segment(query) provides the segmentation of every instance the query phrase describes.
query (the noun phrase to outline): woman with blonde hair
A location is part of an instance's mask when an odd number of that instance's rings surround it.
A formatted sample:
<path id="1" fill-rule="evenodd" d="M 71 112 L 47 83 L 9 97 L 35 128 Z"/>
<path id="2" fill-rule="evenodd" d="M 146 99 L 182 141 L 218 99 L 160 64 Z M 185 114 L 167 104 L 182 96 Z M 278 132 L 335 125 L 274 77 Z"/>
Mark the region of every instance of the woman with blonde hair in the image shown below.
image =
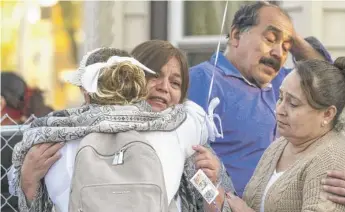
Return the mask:
<path id="1" fill-rule="evenodd" d="M 156 150 L 162 163 L 169 204 L 178 189 L 183 169 L 184 160 L 193 154 L 192 145 L 205 144 L 209 134 L 213 130 L 207 130 L 205 114 L 201 108 L 194 103 L 187 101 L 182 105 L 177 105 L 167 108 L 161 112 L 152 112 L 151 106 L 144 101 L 148 95 L 145 73 L 153 76 L 157 74 L 133 58 L 113 56 L 108 59 L 106 63 L 95 63 L 87 66 L 83 65 L 92 52 L 84 58 L 79 69 L 70 81 L 81 86 L 88 98 L 89 104 L 80 108 L 70 109 L 53 113 L 46 117 L 33 122 L 30 129 L 25 132 L 23 142 L 15 147 L 14 164 L 16 170 L 20 170 L 26 151 L 34 144 L 38 144 L 42 142 L 63 142 L 67 141 L 61 152 L 63 157 L 52 166 L 45 177 L 46 184 L 50 197 L 59 211 L 67 211 L 69 190 L 71 175 L 66 176 L 73 168 L 73 160 L 68 161 L 68 157 L 64 157 L 64 150 L 68 149 L 75 154 L 80 140 L 89 133 L 100 132 L 114 133 L 132 130 L 140 131 Z M 44 211 L 48 209 L 42 202 L 38 206 L 35 211 Z M 125 124 L 115 118 L 121 114 L 121 118 L 125 117 Z M 40 195 L 47 195 L 46 190 L 41 190 Z M 27 203 L 23 202 L 22 208 L 27 207 Z M 61 184 L 55 183 L 58 177 Z M 162 133 L 156 133 L 151 131 L 161 131 Z M 39 200 L 44 202 L 45 198 Z"/>

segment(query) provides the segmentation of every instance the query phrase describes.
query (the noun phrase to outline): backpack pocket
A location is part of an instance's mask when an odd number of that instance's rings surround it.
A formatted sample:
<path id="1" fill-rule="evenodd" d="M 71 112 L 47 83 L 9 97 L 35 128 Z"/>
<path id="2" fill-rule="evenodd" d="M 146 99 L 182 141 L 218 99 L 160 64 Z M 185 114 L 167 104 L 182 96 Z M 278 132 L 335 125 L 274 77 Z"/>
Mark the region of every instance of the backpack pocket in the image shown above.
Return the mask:
<path id="1" fill-rule="evenodd" d="M 115 211 L 124 212 L 128 211 L 133 212 L 158 212 L 162 211 L 163 200 L 161 199 L 162 191 L 159 186 L 152 184 L 102 184 L 100 185 L 92 185 L 86 186 L 81 189 L 80 197 L 79 212 L 94 212 L 98 211 L 107 212 L 113 212 Z"/>

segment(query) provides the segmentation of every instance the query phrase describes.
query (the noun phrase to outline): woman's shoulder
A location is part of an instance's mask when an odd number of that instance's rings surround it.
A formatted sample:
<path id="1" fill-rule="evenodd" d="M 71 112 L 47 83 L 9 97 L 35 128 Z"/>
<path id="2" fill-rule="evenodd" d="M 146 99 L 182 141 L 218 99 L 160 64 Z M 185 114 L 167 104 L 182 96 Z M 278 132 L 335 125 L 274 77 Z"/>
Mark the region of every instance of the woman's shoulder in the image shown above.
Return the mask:
<path id="1" fill-rule="evenodd" d="M 325 158 L 329 158 L 330 160 L 334 160 L 338 161 L 339 158 L 341 162 L 342 161 L 345 161 L 345 136 L 344 132 L 339 132 L 331 131 L 328 136 L 326 141 L 322 142 L 320 146 L 319 150 L 317 154 L 317 157 L 325 159 Z"/>
<path id="2" fill-rule="evenodd" d="M 326 170 L 340 169 L 344 169 L 345 159 L 345 135 L 341 132 L 337 132 L 331 131 L 326 139 L 321 142 L 315 154 L 312 154 L 312 160 L 310 160 L 309 168 L 307 169 L 314 173 L 319 174 L 323 174 Z"/>
<path id="3" fill-rule="evenodd" d="M 203 116 L 205 116 L 206 113 L 204 109 L 199 105 L 193 101 L 189 100 L 186 100 L 183 104 L 183 105 L 187 111 L 187 113 L 192 114 L 197 114 Z"/>
<path id="4" fill-rule="evenodd" d="M 208 117 L 204 109 L 194 102 L 189 100 L 188 100 L 183 103 L 183 105 L 187 114 L 187 121 L 192 130 L 194 127 L 197 132 L 199 132 L 196 134 L 200 134 L 200 131 L 207 131 L 206 128 L 206 122 L 208 119 Z"/>
<path id="5" fill-rule="evenodd" d="M 286 138 L 281 136 L 282 137 L 280 137 L 273 141 L 265 151 L 262 157 L 263 159 L 265 156 L 272 157 L 272 155 L 278 152 L 282 152 L 286 145 L 287 145 L 287 141 Z"/>

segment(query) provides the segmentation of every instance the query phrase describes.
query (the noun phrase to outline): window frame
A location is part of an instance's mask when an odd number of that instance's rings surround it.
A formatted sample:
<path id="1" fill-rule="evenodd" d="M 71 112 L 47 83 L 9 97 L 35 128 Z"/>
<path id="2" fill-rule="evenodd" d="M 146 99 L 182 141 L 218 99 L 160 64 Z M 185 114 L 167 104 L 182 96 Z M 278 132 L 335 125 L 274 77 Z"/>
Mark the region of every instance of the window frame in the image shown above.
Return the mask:
<path id="1" fill-rule="evenodd" d="M 167 22 L 168 26 L 167 31 L 168 29 L 167 37 L 170 42 L 175 46 L 189 53 L 208 52 L 212 53 L 216 51 L 219 40 L 220 40 L 220 50 L 224 50 L 226 46 L 227 40 L 226 36 L 227 32 L 223 29 L 222 34 L 205 36 L 206 35 L 200 36 L 188 36 L 184 35 L 184 23 L 185 25 L 184 18 L 184 0 L 176 0 L 174 1 L 168 1 L 168 15 Z M 268 1 L 273 4 L 279 5 L 281 3 L 278 1 Z"/>
<path id="2" fill-rule="evenodd" d="M 209 52 L 212 54 L 215 50 L 216 51 L 219 40 L 221 44 L 221 49 L 224 49 L 227 41 L 226 36 L 225 37 L 226 31 L 225 33 L 224 29 L 222 35 L 197 36 L 193 35 L 194 36 L 188 36 L 184 35 L 184 1 L 169 1 L 168 6 L 168 40 L 174 45 L 180 48 L 188 53 Z"/>

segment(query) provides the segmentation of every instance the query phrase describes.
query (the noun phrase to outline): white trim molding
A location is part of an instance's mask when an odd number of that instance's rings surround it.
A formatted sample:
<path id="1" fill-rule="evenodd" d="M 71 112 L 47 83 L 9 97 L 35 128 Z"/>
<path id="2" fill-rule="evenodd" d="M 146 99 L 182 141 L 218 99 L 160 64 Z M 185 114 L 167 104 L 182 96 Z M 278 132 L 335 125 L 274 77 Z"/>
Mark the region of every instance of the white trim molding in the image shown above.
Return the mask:
<path id="1" fill-rule="evenodd" d="M 177 0 L 175 1 L 169 1 L 168 6 L 168 39 L 173 45 L 186 51 L 189 53 L 195 53 L 199 52 L 202 53 L 206 51 L 211 53 L 216 51 L 219 39 L 219 35 L 214 35 L 206 36 L 208 35 L 196 36 L 184 36 L 184 0 Z M 226 34 L 221 38 L 221 45 L 224 47 L 226 43 Z"/>

